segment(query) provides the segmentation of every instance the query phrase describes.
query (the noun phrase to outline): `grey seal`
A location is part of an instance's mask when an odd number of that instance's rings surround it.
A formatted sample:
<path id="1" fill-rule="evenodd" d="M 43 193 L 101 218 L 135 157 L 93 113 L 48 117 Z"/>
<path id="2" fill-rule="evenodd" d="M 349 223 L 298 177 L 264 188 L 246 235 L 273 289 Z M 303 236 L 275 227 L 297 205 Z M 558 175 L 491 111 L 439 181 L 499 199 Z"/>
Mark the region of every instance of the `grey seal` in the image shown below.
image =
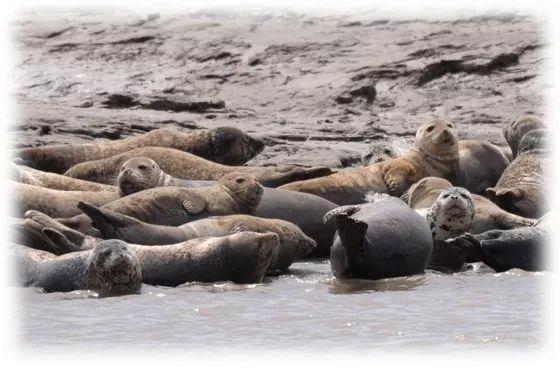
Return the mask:
<path id="1" fill-rule="evenodd" d="M 514 159 L 517 155 L 518 147 L 523 136 L 527 133 L 533 130 L 546 128 L 545 124 L 540 120 L 535 117 L 531 116 L 523 116 L 514 120 L 502 128 L 502 132 L 511 149 L 512 154 Z"/>

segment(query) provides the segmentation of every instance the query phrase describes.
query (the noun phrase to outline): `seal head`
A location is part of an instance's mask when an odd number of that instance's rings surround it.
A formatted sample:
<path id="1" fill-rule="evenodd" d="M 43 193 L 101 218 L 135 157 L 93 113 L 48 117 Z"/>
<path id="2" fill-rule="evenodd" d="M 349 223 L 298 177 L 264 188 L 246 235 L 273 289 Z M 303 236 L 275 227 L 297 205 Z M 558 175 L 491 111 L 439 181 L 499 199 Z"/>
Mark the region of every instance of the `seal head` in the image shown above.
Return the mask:
<path id="1" fill-rule="evenodd" d="M 140 191 L 156 187 L 163 175 L 165 175 L 161 169 L 154 160 L 144 157 L 137 157 L 128 160 L 123 163 L 119 172 L 117 179 L 121 197 Z"/>
<path id="2" fill-rule="evenodd" d="M 433 159 L 452 157 L 456 159 L 458 156 L 458 137 L 453 123 L 440 119 L 435 119 L 422 125 L 418 130 L 415 137 L 415 147 L 419 149 L 423 154 L 428 156 Z"/>
<path id="3" fill-rule="evenodd" d="M 443 240 L 460 235 L 471 230 L 473 225 L 475 213 L 474 203 L 470 193 L 463 188 L 457 187 L 452 187 L 443 190 L 439 195 L 434 203 L 428 210 L 426 215 L 432 234 L 434 241 Z"/>
<path id="4" fill-rule="evenodd" d="M 219 127 L 211 130 L 211 139 L 210 148 L 211 152 L 210 156 L 213 157 L 220 158 L 220 163 L 228 165 L 235 165 L 249 160 L 259 154 L 264 150 L 264 143 L 260 140 L 250 136 L 237 128 L 231 127 Z"/>
<path id="5" fill-rule="evenodd" d="M 525 134 L 519 143 L 517 154 L 520 155 L 527 152 L 534 153 L 544 153 L 548 152 L 547 139 L 547 133 L 548 133 L 546 129 L 537 129 L 529 132 Z"/>
<path id="6" fill-rule="evenodd" d="M 260 203 L 264 190 L 263 186 L 251 175 L 243 173 L 231 173 L 223 176 L 216 182 L 235 199 L 240 206 L 242 211 L 247 211 L 247 213 L 252 213 Z"/>
<path id="7" fill-rule="evenodd" d="M 533 130 L 538 129 L 545 128 L 545 125 L 539 120 L 534 117 L 528 116 L 523 116 L 513 121 L 507 125 L 503 128 L 502 132 L 511 149 L 513 156 L 516 157 L 518 153 L 520 142 L 525 134 Z"/>

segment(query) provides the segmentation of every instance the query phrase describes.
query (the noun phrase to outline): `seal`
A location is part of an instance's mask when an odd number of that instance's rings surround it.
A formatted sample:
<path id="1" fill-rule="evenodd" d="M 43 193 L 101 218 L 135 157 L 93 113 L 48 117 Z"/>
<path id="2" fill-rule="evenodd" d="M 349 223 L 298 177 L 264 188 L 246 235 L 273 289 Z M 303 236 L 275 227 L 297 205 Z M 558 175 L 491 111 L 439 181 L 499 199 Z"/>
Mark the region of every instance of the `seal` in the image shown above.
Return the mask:
<path id="1" fill-rule="evenodd" d="M 537 118 L 530 116 L 523 116 L 514 120 L 507 125 L 503 127 L 502 132 L 511 149 L 512 155 L 514 159 L 517 155 L 517 152 L 519 144 L 524 135 L 529 132 L 533 130 L 546 128 L 545 124 Z"/>
<path id="2" fill-rule="evenodd" d="M 276 273 L 286 271 L 293 262 L 305 256 L 316 247 L 315 241 L 307 236 L 295 225 L 286 221 L 274 219 L 267 219 L 246 215 L 215 216 L 195 221 L 176 227 L 149 224 L 128 216 L 90 205 L 85 204 L 83 210 L 91 219 L 94 227 L 99 230 L 102 239 L 108 239 L 119 239 L 131 244 L 152 245 L 161 245 L 174 244 L 202 237 L 217 237 L 229 235 L 243 231 L 249 231 L 261 233 L 272 232 L 278 235 L 280 247 L 278 252 L 271 261 L 267 273 Z M 64 251 L 76 251 L 89 249 L 103 240 L 101 239 L 85 235 L 70 229 L 52 219 L 50 227 L 41 227 L 42 232 L 56 231 L 67 238 L 63 241 L 57 240 L 53 241 L 53 250 L 57 250 L 62 246 L 71 246 Z M 50 239 L 58 239 L 55 235 Z"/>
<path id="3" fill-rule="evenodd" d="M 552 159 L 545 142 L 548 131 L 541 129 L 537 129 L 525 134 L 519 145 L 516 158 L 505 170 L 495 186 L 486 190 L 488 197 L 502 208 L 525 217 L 538 218 L 550 209 L 546 199 L 550 197 L 552 165 Z"/>
<path id="4" fill-rule="evenodd" d="M 39 147 L 23 148 L 15 151 L 15 157 L 23 160 L 26 166 L 45 171 L 60 173 L 64 172 L 74 165 L 82 162 L 106 158 L 141 147 L 154 146 L 172 148 L 190 153 L 219 163 L 235 165 L 241 165 L 264 150 L 264 142 L 251 137 L 240 130 L 232 127 L 220 127 L 201 131 L 186 133 L 168 128 L 156 129 L 141 135 L 114 141 L 105 141 L 83 144 L 48 145 Z"/>
<path id="5" fill-rule="evenodd" d="M 511 229 L 526 226 L 531 226 L 536 224 L 536 220 L 523 217 L 510 213 L 502 209 L 485 197 L 471 193 L 471 197 L 474 204 L 475 213 L 472 232 L 478 234 L 489 230 L 500 229 Z M 447 188 L 454 187 L 451 183 L 444 179 L 432 177 L 427 177 L 414 184 L 402 198 L 408 203 L 410 207 L 422 215 L 426 213 L 427 209 L 435 203 L 439 195 Z"/>
<path id="6" fill-rule="evenodd" d="M 275 188 L 264 188 L 263 196 L 255 211 L 255 216 L 264 218 L 285 220 L 295 224 L 306 234 L 317 242 L 317 246 L 308 256 L 313 257 L 324 257 L 329 255 L 333 236 L 336 229 L 333 223 L 324 224 L 322 218 L 327 212 L 337 207 L 334 203 L 320 197 L 306 193 L 283 190 Z M 215 185 L 215 181 L 195 181 L 176 178 L 164 172 L 153 160 L 143 157 L 137 157 L 123 163 L 118 178 L 119 189 L 122 195 L 129 195 L 147 189 L 164 186 L 174 186 L 190 188 L 202 187 Z"/>
<path id="7" fill-rule="evenodd" d="M 13 181 L 45 188 L 66 191 L 79 191 L 102 192 L 118 192 L 118 188 L 115 186 L 102 184 L 73 178 L 53 173 L 45 172 L 24 166 L 12 164 L 10 164 L 11 178 Z"/>
<path id="8" fill-rule="evenodd" d="M 280 246 L 278 236 L 274 233 L 259 233 L 247 231 L 243 231 L 228 236 L 199 238 L 175 244 L 160 246 L 148 246 L 128 244 L 119 239 L 105 240 L 104 243 L 119 244 L 126 244 L 138 258 L 142 272 L 142 283 L 174 287 L 189 282 L 207 282 L 230 281 L 237 283 L 261 283 L 272 260 L 277 255 Z M 54 242 L 63 242 L 66 238 L 55 231 L 48 231 L 44 234 L 52 238 Z M 69 254 L 81 254 L 81 251 Z"/>
<path id="9" fill-rule="evenodd" d="M 418 130 L 414 146 L 405 154 L 400 157 L 361 168 L 336 173 L 329 176 L 283 185 L 280 189 L 290 190 L 315 194 L 339 205 L 364 203 L 365 193 L 371 192 L 378 193 L 387 193 L 394 196 L 400 196 L 414 183 L 426 176 L 436 176 L 454 180 L 458 174 L 459 164 L 457 138 L 453 123 L 437 119 L 422 125 Z"/>
<path id="10" fill-rule="evenodd" d="M 447 243 L 461 248 L 470 257 L 483 262 L 498 272 L 503 272 L 513 268 L 517 268 L 529 271 L 541 271 L 548 268 L 545 258 L 547 244 L 550 240 L 550 228 L 544 223 L 540 223 L 530 227 L 523 227 L 507 230 L 493 230 L 478 234 L 467 233 L 455 238 L 450 239 L 446 241 Z"/>
<path id="11" fill-rule="evenodd" d="M 385 161 L 396 158 L 406 153 L 407 150 L 398 145 L 393 142 L 377 142 L 373 144 L 366 150 L 361 154 L 361 159 L 362 165 L 371 165 L 380 162 Z"/>
<path id="12" fill-rule="evenodd" d="M 107 184 L 114 184 L 123 163 L 135 157 L 146 157 L 151 159 L 155 162 L 167 173 L 178 178 L 192 180 L 217 180 L 224 175 L 234 172 L 241 172 L 251 174 L 264 186 L 275 187 L 289 182 L 313 178 L 330 174 L 331 170 L 325 167 L 304 167 L 289 164 L 272 167 L 227 166 L 209 161 L 189 153 L 169 148 L 153 147 L 145 147 L 136 149 L 104 159 L 80 163 L 69 169 L 64 175 L 75 178 Z"/>
<path id="13" fill-rule="evenodd" d="M 76 205 L 80 201 L 87 201 L 99 205 L 103 205 L 119 199 L 120 197 L 118 192 L 101 192 L 79 191 L 64 191 L 51 189 L 15 182 L 9 182 L 10 193 L 14 197 L 14 201 L 12 211 L 13 216 L 22 218 L 27 211 L 32 210 L 37 210 L 53 217 L 70 217 L 82 213 Z"/>
<path id="14" fill-rule="evenodd" d="M 432 236 L 426 221 L 413 211 L 400 199 L 384 195 L 375 194 L 373 203 L 358 205 L 342 206 L 331 211 L 325 215 L 325 221 L 335 221 L 337 227 L 331 252 L 331 268 L 335 277 L 341 278 L 377 279 L 411 275 L 424 272 L 433 246 Z"/>
<path id="15" fill-rule="evenodd" d="M 139 259 L 124 242 L 105 241 L 98 244 L 91 250 L 57 256 L 47 252 L 30 248 L 20 245 L 12 245 L 12 256 L 15 261 L 17 273 L 17 285 L 42 288 L 46 292 L 67 292 L 77 290 L 91 290 L 96 292 L 101 296 L 112 296 L 139 292 L 141 288 L 141 269 Z"/>
<path id="16" fill-rule="evenodd" d="M 459 176 L 456 185 L 462 187 L 475 194 L 481 194 L 488 188 L 494 186 L 497 182 L 505 169 L 508 165 L 509 161 L 499 148 L 490 143 L 477 140 L 460 140 L 458 145 L 459 153 Z"/>
<path id="17" fill-rule="evenodd" d="M 252 214 L 260 201 L 262 196 L 263 188 L 252 176 L 241 173 L 231 173 L 219 179 L 216 186 L 199 188 L 159 187 L 135 193 L 109 203 L 103 207 L 111 211 L 127 215 L 149 223 L 161 225 L 176 226 L 199 219 L 215 215 L 242 214 Z M 62 224 L 86 234 L 99 237 L 99 232 L 91 226 L 91 221 L 87 215 L 83 214 L 76 216 L 59 220 Z M 39 221 L 42 217 L 38 215 L 37 211 L 27 211 L 26 217 Z M 83 202 L 78 202 L 78 206 L 81 210 L 86 206 Z"/>

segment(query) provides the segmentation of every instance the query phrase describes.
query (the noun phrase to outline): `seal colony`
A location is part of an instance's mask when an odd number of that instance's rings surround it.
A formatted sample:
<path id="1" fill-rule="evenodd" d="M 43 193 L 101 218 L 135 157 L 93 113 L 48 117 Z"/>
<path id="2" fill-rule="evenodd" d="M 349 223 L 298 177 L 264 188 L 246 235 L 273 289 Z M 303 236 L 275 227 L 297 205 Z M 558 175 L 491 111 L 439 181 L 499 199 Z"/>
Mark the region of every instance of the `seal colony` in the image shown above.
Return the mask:
<path id="1" fill-rule="evenodd" d="M 361 158 L 365 166 L 333 173 L 327 167 L 306 167 L 288 164 L 268 167 L 238 166 L 263 151 L 265 144 L 237 129 L 226 127 L 187 133 L 162 128 L 131 138 L 78 145 L 45 146 L 15 151 L 18 165 L 12 165 L 12 192 L 16 193 L 11 222 L 16 244 L 11 249 L 18 268 L 17 284 L 38 287 L 48 292 L 90 289 L 102 295 L 133 293 L 140 289 L 140 283 L 173 286 L 192 281 L 211 282 L 227 280 L 240 283 L 261 283 L 266 274 L 270 277 L 289 271 L 290 264 L 305 257 L 330 257 L 332 273 L 338 278 L 380 279 L 422 273 L 427 267 L 448 273 L 467 268 L 470 262 L 481 261 L 500 272 L 515 266 L 534 271 L 547 267 L 542 258 L 550 230 L 550 220 L 537 219 L 549 210 L 544 201 L 550 186 L 549 160 L 542 123 L 526 116 L 503 128 L 503 134 L 511 147 L 513 162 L 496 146 L 477 140 L 459 140 L 453 122 L 438 118 L 419 125 L 413 146 L 407 151 L 392 142 L 381 142 Z"/>

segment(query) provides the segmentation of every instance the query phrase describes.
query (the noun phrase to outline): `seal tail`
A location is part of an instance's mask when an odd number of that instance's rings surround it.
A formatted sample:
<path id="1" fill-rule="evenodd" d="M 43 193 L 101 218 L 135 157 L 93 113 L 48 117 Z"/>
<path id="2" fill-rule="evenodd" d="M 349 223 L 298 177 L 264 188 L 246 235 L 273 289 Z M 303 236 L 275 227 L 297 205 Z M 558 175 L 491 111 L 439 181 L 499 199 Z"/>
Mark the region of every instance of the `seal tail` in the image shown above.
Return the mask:
<path id="1" fill-rule="evenodd" d="M 77 205 L 92 221 L 92 226 L 98 229 L 104 239 L 120 239 L 120 229 L 138 224 L 141 222 L 129 216 L 124 215 L 99 207 L 93 205 L 89 203 L 80 201 Z"/>

